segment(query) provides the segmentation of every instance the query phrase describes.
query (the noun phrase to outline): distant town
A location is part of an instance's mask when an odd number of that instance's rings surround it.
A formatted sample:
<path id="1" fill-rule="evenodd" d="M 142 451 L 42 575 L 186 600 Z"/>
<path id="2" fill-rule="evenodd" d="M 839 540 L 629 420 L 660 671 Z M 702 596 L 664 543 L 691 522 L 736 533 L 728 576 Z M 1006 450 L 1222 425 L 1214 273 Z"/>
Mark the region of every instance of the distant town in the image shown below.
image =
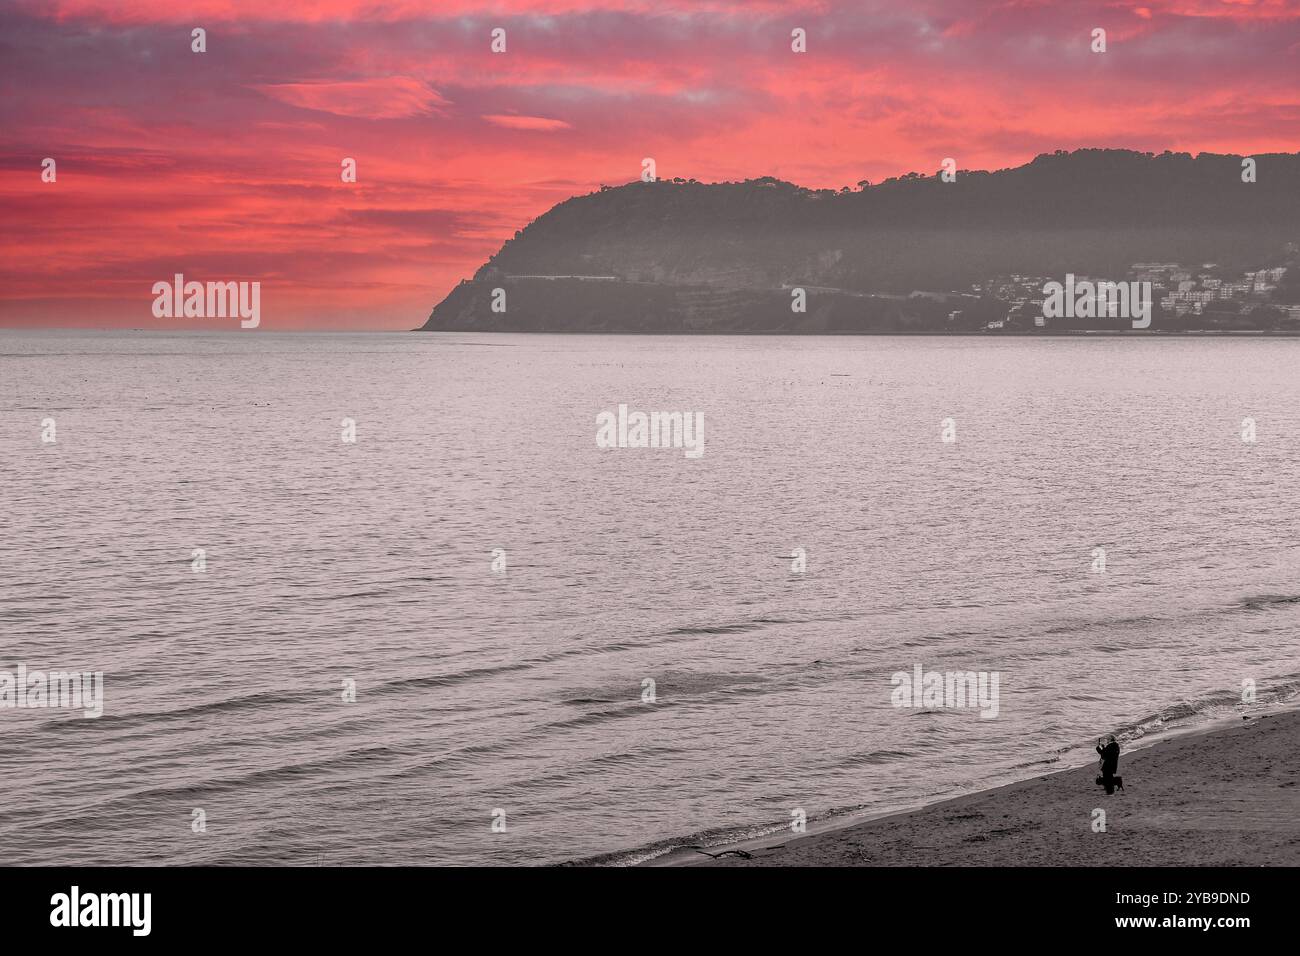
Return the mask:
<path id="1" fill-rule="evenodd" d="M 1167 330 L 1300 330 L 1300 244 L 1290 243 L 1285 248 L 1285 263 L 1238 273 L 1212 262 L 1191 265 L 1175 262 L 1140 262 L 1132 264 L 1124 280 L 1150 283 L 1156 319 L 1152 327 Z M 984 321 L 986 332 L 1105 328 L 1110 324 L 1122 329 L 1126 322 L 1101 318 L 1061 320 L 1044 317 L 1045 284 L 1061 281 L 1062 276 L 1035 276 L 1013 273 L 973 284 L 969 296 L 995 300 L 1006 304 L 1005 314 Z M 948 313 L 948 326 L 969 328 L 970 323 L 961 308 Z M 1116 277 L 1079 275 L 1075 281 L 1113 282 Z"/>

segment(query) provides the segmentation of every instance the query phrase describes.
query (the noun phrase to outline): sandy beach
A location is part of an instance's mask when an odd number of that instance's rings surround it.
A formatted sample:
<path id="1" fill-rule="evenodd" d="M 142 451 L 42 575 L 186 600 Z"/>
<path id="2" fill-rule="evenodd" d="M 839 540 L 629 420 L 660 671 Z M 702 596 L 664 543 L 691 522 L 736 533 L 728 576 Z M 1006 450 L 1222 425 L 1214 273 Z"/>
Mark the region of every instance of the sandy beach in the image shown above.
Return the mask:
<path id="1" fill-rule="evenodd" d="M 1096 764 L 1063 771 L 938 803 L 921 809 L 800 836 L 771 835 L 735 846 L 749 858 L 732 853 L 713 859 L 696 852 L 662 861 L 685 865 L 774 866 L 1154 866 L 1191 865 L 1300 866 L 1300 711 L 1283 711 L 1158 741 L 1150 746 L 1121 754 L 1120 767 L 1126 790 L 1109 796 L 1095 783 Z M 1105 810 L 1106 832 L 1094 832 L 1094 810 Z"/>

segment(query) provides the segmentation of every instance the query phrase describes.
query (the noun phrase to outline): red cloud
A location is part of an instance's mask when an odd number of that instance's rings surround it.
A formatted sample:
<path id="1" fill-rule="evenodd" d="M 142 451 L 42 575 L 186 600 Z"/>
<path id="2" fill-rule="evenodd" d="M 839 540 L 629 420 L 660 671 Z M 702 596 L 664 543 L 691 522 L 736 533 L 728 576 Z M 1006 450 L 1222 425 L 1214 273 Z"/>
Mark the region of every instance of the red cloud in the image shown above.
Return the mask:
<path id="1" fill-rule="evenodd" d="M 483 115 L 484 120 L 494 125 L 509 129 L 549 132 L 572 128 L 571 124 L 561 120 L 541 117 L 494 114 Z"/>
<path id="2" fill-rule="evenodd" d="M 436 112 L 449 105 L 448 101 L 427 85 L 409 76 L 393 76 L 360 80 L 338 81 L 318 81 L 303 83 L 265 84 L 256 87 L 259 91 L 290 105 L 337 115 L 381 119 L 398 118 Z"/>

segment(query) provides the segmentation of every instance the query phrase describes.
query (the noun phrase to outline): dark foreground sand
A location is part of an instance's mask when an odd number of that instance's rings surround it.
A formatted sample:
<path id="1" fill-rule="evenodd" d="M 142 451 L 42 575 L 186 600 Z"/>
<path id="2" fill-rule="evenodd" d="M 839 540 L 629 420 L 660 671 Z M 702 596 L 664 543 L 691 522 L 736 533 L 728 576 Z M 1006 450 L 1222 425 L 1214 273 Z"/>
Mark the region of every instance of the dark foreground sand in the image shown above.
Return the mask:
<path id="1" fill-rule="evenodd" d="M 713 860 L 697 853 L 674 861 L 692 865 L 876 865 L 1106 866 L 1219 865 L 1265 866 L 1300 865 L 1300 712 L 1290 711 L 1239 721 L 1236 725 L 1168 739 L 1121 756 L 1120 769 L 1127 790 L 1109 797 L 1095 784 L 1096 764 L 957 798 L 914 811 L 797 837 L 776 835 L 739 845 L 752 859 L 729 855 Z M 1092 831 L 1094 807 L 1106 810 L 1106 833 Z"/>

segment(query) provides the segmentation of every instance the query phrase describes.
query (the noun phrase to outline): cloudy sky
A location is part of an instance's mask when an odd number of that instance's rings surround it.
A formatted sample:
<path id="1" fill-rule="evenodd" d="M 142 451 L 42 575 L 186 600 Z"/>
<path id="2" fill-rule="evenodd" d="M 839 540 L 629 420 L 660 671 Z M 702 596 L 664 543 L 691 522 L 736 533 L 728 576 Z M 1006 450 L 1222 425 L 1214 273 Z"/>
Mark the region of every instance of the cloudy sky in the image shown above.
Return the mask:
<path id="1" fill-rule="evenodd" d="M 1300 149 L 1300 0 L 1117 0 L 1108 3 L 957 0 L 781 2 L 729 0 L 522 0 L 506 3 L 328 0 L 301 5 L 255 0 L 0 0 L 0 325 L 179 327 L 151 316 L 152 284 L 182 271 L 188 279 L 262 281 L 262 329 L 406 329 L 422 323 L 432 306 L 520 227 L 567 197 L 638 178 L 643 157 L 655 157 L 660 176 L 729 181 L 771 175 L 812 187 L 837 187 L 914 171 L 933 172 L 948 155 L 963 169 L 1019 166 L 1041 152 L 1082 147 L 1249 153 Z M 342 158 L 357 159 L 358 183 L 339 178 Z M 807 54 L 791 52 L 791 30 L 807 30 Z M 207 53 L 190 51 L 194 27 L 206 29 Z M 1089 49 L 1097 26 L 1108 31 L 1105 55 Z M 56 159 L 57 182 L 41 182 L 43 158 Z M 497 26 L 506 30 L 506 53 L 489 49 Z"/>

